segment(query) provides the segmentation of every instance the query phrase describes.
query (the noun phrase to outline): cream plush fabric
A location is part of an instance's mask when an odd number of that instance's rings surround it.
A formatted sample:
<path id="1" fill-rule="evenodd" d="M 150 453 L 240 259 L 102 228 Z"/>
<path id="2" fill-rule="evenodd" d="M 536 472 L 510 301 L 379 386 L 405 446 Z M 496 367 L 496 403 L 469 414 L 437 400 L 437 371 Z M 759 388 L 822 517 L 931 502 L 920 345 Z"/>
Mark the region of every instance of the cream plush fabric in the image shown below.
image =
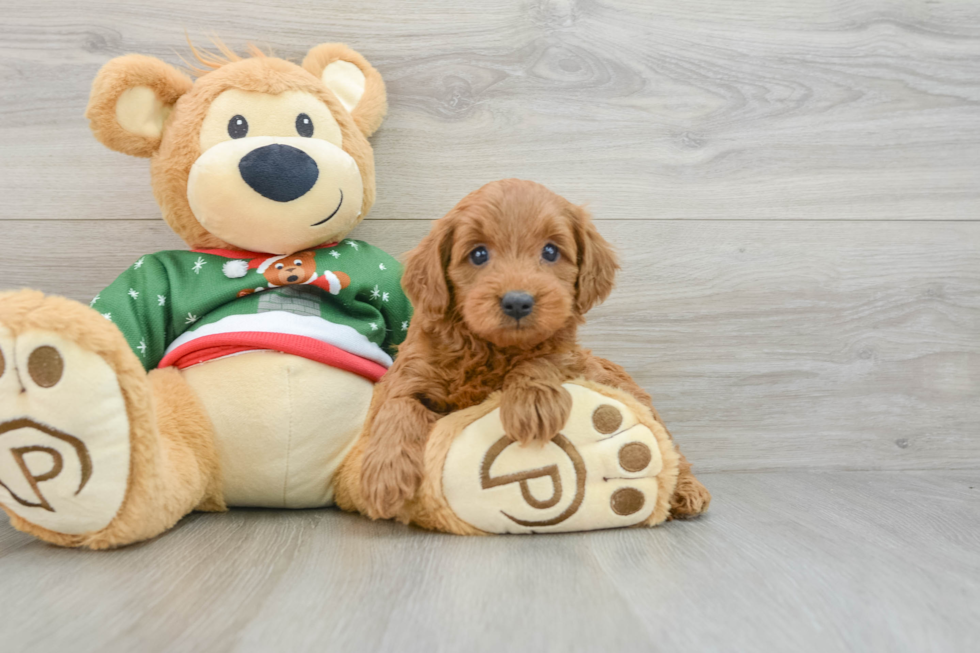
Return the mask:
<path id="1" fill-rule="evenodd" d="M 226 505 L 284 508 L 310 508 L 330 505 L 333 500 L 332 479 L 338 467 L 354 442 L 363 424 L 373 391 L 373 384 L 358 375 L 296 356 L 263 350 L 232 356 L 185 369 L 182 374 L 206 407 L 214 427 L 214 436 L 223 475 L 223 494 Z M 332 406 L 329 419 L 325 419 L 325 406 Z"/>
<path id="2" fill-rule="evenodd" d="M 130 465 L 129 423 L 123 396 L 114 372 L 101 357 L 53 332 L 36 330 L 14 337 L 0 325 L 0 349 L 16 355 L 10 357 L 8 372 L 0 377 L 0 435 L 4 455 L 0 455 L 0 503 L 16 514 L 44 528 L 67 534 L 86 533 L 104 528 L 115 517 L 125 497 Z"/>
<path id="3" fill-rule="evenodd" d="M 505 435 L 499 417 L 499 394 L 471 409 L 454 414 L 435 424 L 426 453 L 426 477 L 409 519 L 425 527 L 463 534 L 496 533 L 535 533 L 591 530 L 638 525 L 654 525 L 666 519 L 678 472 L 679 456 L 666 431 L 638 401 L 618 390 L 581 380 L 564 386 L 573 397 L 573 410 L 561 434 L 548 444 L 517 445 Z"/>

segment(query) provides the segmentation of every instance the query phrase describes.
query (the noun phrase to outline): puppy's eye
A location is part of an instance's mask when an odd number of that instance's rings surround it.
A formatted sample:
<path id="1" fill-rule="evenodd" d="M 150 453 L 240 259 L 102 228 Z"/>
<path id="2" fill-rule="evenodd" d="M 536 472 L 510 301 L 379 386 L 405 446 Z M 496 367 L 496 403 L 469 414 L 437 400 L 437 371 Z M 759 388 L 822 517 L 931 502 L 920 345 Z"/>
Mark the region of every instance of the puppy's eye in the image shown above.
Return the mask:
<path id="1" fill-rule="evenodd" d="M 229 121 L 227 129 L 229 136 L 234 139 L 244 138 L 248 132 L 248 123 L 242 115 L 234 115 Z"/>
<path id="2" fill-rule="evenodd" d="M 541 254 L 543 259 L 549 262 L 555 262 L 559 258 L 560 254 L 558 247 L 551 243 L 547 243 L 544 247 Z"/>
<path id="3" fill-rule="evenodd" d="M 477 266 L 481 266 L 487 262 L 489 258 L 489 253 L 486 247 L 480 246 L 470 252 L 469 258 L 473 265 Z"/>
<path id="4" fill-rule="evenodd" d="M 310 117 L 306 113 L 302 113 L 297 116 L 295 125 L 297 132 L 300 136 L 308 138 L 312 136 L 314 132 L 314 126 Z"/>

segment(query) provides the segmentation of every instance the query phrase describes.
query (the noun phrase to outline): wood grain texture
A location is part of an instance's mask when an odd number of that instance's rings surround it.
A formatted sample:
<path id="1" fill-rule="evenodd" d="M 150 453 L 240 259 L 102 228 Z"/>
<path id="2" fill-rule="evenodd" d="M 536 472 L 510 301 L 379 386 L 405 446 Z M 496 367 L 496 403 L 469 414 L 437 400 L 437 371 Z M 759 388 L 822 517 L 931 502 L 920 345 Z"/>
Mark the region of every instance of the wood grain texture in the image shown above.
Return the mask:
<path id="1" fill-rule="evenodd" d="M 155 55 L 179 66 L 185 28 L 199 44 L 214 32 L 239 49 L 251 40 L 297 60 L 315 43 L 342 39 L 363 52 L 388 80 L 391 116 L 375 140 L 380 184 L 375 219 L 427 219 L 441 214 L 465 193 L 495 177 L 531 177 L 594 206 L 601 219 L 975 219 L 980 190 L 980 4 L 969 0 L 917 3 L 904 0 L 736 0 L 609 0 L 489 0 L 477 3 L 442 0 L 407 5 L 401 0 L 370 2 L 303 0 L 243 4 L 232 0 L 110 1 L 2 0 L 0 32 L 0 219 L 156 219 L 145 164 L 105 150 L 90 135 L 82 115 L 92 78 L 107 59 L 132 51 Z"/>
<path id="2" fill-rule="evenodd" d="M 116 552 L 97 553 L 51 548 L 0 523 L 0 650 L 7 651 L 644 651 L 973 651 L 980 615 L 980 186 L 980 7 L 976 0 L 567 0 L 287 1 L 0 0 L 0 289 L 29 286 L 86 301 L 144 253 L 183 246 L 161 221 L 150 191 L 148 164 L 104 149 L 91 135 L 82 115 L 94 73 L 111 57 L 138 51 L 180 65 L 185 28 L 198 45 L 214 32 L 239 50 L 251 40 L 295 61 L 321 41 L 346 41 L 376 65 L 389 84 L 390 116 L 374 139 L 379 188 L 377 205 L 355 235 L 400 255 L 464 194 L 492 179 L 514 176 L 539 180 L 576 202 L 590 202 L 601 229 L 622 251 L 624 269 L 614 297 L 592 313 L 582 339 L 602 355 L 621 362 L 646 387 L 715 498 L 707 518 L 655 528 L 576 535 L 469 539 L 435 535 L 330 511 L 240 511 L 189 517 L 162 538 Z"/>
<path id="3" fill-rule="evenodd" d="M 705 475 L 717 499 L 708 517 L 692 522 L 673 522 L 655 529 L 631 529 L 584 534 L 468 538 L 432 534 L 331 511 L 236 510 L 222 515 L 197 514 L 155 541 L 113 552 L 58 550 L 0 524 L 0 638 L 6 651 L 266 651 L 270 650 L 476 652 L 523 651 L 863 651 L 965 653 L 974 649 L 980 609 L 980 519 L 977 511 L 980 477 L 976 472 L 865 473 L 781 473 Z"/>
<path id="4" fill-rule="evenodd" d="M 700 470 L 740 470 L 797 468 L 852 469 L 980 468 L 980 377 L 980 223 L 604 221 L 600 229 L 623 253 L 623 271 L 611 300 L 591 313 L 582 340 L 599 354 L 621 363 L 651 392 L 667 424 Z M 144 253 L 183 245 L 162 222 L 7 221 L 0 228 L 11 237 L 0 241 L 0 287 L 29 286 L 87 301 Z M 407 251 L 429 230 L 427 221 L 365 221 L 354 234 L 397 255 Z"/>

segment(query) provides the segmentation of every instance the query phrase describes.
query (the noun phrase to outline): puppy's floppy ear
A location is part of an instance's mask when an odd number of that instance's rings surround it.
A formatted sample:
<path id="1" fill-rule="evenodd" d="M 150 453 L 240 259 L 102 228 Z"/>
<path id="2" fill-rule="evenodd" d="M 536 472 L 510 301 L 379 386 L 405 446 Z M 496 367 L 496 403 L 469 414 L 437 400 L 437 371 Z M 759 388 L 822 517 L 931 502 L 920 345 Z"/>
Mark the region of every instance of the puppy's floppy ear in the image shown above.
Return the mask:
<path id="1" fill-rule="evenodd" d="M 142 55 L 126 55 L 111 60 L 100 70 L 93 83 L 86 113 L 91 129 L 98 140 L 111 149 L 134 156 L 151 157 L 159 147 L 165 122 L 178 98 L 190 90 L 193 84 L 189 77 L 156 58 Z"/>
<path id="2" fill-rule="evenodd" d="M 353 118 L 360 131 L 368 138 L 379 128 L 387 110 L 386 89 L 380 73 L 361 55 L 344 44 L 338 43 L 329 43 L 316 46 L 309 51 L 302 64 L 304 68 L 323 82 L 337 97 Z"/>
<path id="3" fill-rule="evenodd" d="M 606 299 L 613 289 L 616 272 L 619 268 L 615 252 L 610 244 L 599 234 L 588 212 L 584 207 L 573 206 L 570 210 L 573 223 L 578 251 L 578 269 L 576 306 L 579 312 L 583 314 Z"/>
<path id="4" fill-rule="evenodd" d="M 441 319 L 449 309 L 451 297 L 447 277 L 454 229 L 450 214 L 434 222 L 430 233 L 407 255 L 402 280 L 402 285 L 417 314 L 434 321 Z"/>

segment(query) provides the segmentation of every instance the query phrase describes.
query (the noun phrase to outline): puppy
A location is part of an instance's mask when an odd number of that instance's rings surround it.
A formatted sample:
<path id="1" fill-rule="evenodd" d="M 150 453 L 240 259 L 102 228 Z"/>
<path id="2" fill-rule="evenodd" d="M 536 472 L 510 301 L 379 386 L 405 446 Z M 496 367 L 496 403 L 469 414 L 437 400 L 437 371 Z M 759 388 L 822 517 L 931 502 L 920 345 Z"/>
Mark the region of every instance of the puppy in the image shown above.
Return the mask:
<path id="1" fill-rule="evenodd" d="M 502 391 L 500 417 L 508 435 L 521 443 L 550 441 L 565 424 L 571 408 L 571 398 L 561 383 L 579 377 L 625 390 L 650 408 L 661 422 L 649 396 L 619 365 L 595 356 L 578 344 L 577 333 L 587 311 L 610 295 L 618 265 L 612 248 L 596 229 L 586 211 L 534 182 L 511 179 L 489 183 L 461 200 L 408 255 L 402 284 L 416 311 L 397 358 L 376 389 L 366 426 L 369 438 L 362 465 L 362 489 L 369 516 L 380 519 L 396 516 L 421 482 L 425 442 L 432 424 L 442 416 L 483 402 L 493 392 Z M 684 456 L 671 513 L 674 517 L 698 515 L 707 508 L 711 495 L 693 475 Z"/>

